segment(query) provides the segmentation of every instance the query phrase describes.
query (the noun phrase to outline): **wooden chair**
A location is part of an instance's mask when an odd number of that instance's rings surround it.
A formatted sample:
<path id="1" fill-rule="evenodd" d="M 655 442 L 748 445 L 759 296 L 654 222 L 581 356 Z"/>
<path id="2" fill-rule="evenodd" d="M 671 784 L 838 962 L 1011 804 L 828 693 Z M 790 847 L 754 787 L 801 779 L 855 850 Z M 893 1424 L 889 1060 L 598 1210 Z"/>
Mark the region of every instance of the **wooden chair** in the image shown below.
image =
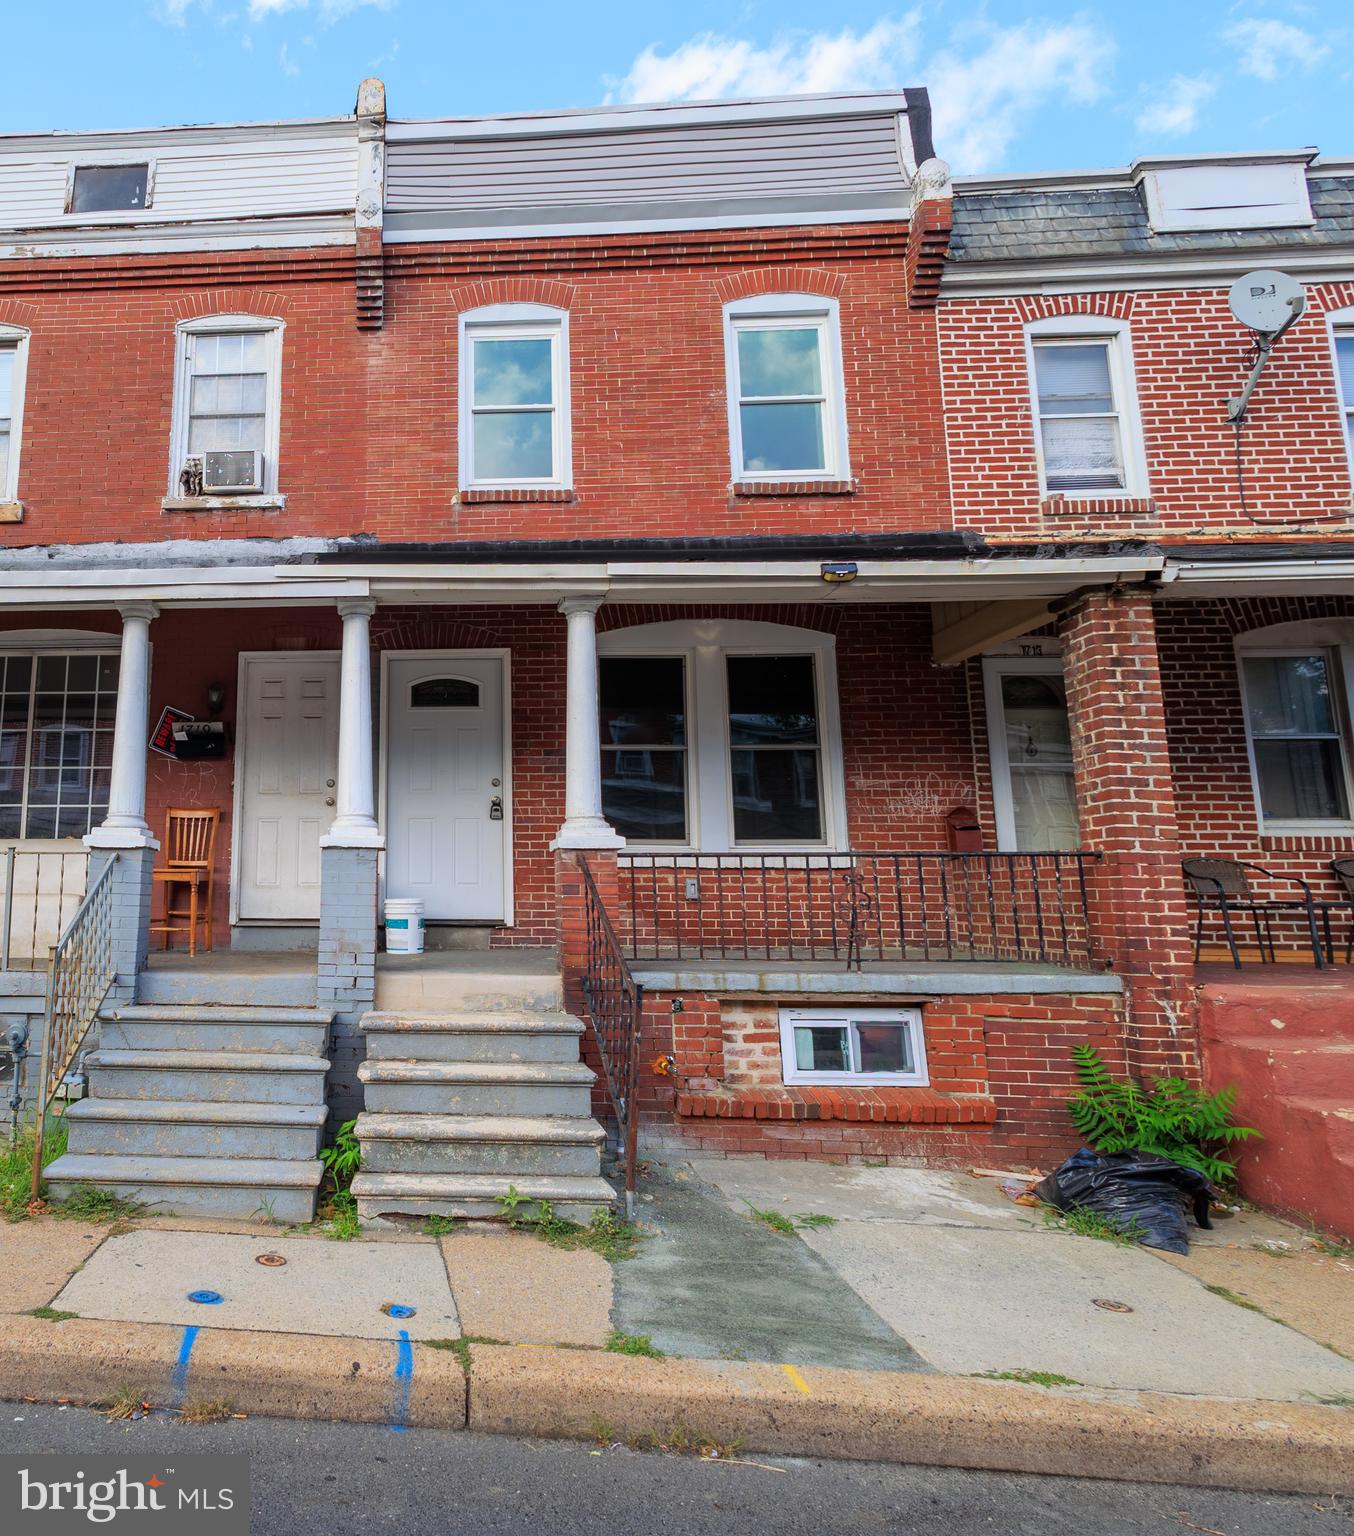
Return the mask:
<path id="1" fill-rule="evenodd" d="M 202 925 L 205 950 L 212 951 L 212 912 L 214 852 L 220 817 L 219 809 L 171 809 L 167 811 L 163 849 L 165 864 L 152 870 L 153 883 L 164 891 L 160 921 L 152 921 L 150 933 L 163 935 L 163 949 L 170 949 L 173 934 L 187 931 L 189 956 L 196 955 L 198 926 Z M 175 906 L 181 888 L 187 888 L 187 906 Z"/>
<path id="2" fill-rule="evenodd" d="M 1277 961 L 1271 923 L 1273 913 L 1302 914 L 1306 919 L 1316 968 L 1324 967 L 1323 947 L 1318 934 L 1315 904 L 1309 884 L 1299 877 L 1276 874 L 1255 863 L 1215 858 L 1193 858 L 1184 860 L 1181 866 L 1196 907 L 1195 958 L 1197 964 L 1201 952 L 1206 912 L 1216 911 L 1220 916 L 1234 967 L 1243 968 L 1231 916 L 1250 913 L 1262 964 L 1266 959 L 1266 946 L 1270 963 Z M 1265 899 L 1256 895 L 1248 878 L 1248 870 L 1271 880 L 1290 882 L 1302 891 L 1300 900 Z"/>

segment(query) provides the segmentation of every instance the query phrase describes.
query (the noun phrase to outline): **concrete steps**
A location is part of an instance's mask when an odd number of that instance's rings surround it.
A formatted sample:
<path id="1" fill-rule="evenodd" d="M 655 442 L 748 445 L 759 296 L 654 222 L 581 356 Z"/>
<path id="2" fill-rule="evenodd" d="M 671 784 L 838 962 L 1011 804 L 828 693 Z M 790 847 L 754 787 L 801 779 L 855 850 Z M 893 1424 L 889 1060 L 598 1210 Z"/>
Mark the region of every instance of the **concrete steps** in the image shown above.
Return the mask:
<path id="1" fill-rule="evenodd" d="M 1244 1195 L 1264 1206 L 1317 1223 L 1320 1227 L 1354 1239 L 1354 989 L 1338 977 L 1315 984 L 1280 986 L 1267 977 L 1261 980 L 1211 983 L 1201 990 L 1201 1029 L 1208 1087 L 1237 1086 L 1237 1119 L 1258 1129 L 1264 1139 L 1242 1144 L 1237 1159 L 1239 1187 Z"/>
<path id="2" fill-rule="evenodd" d="M 535 976 L 510 982 L 502 993 L 482 994 L 478 982 L 466 992 L 487 1006 L 442 1006 L 436 1011 L 381 1009 L 363 1018 L 369 1056 L 359 1069 L 367 1107 L 355 1126 L 363 1153 L 362 1170 L 352 1183 L 362 1220 L 380 1225 L 434 1215 L 494 1220 L 507 1214 L 498 1200 L 515 1189 L 525 1200 L 517 1209 L 526 1216 L 545 1201 L 566 1218 L 584 1222 L 614 1203 L 614 1190 L 599 1176 L 603 1129 L 590 1117 L 594 1073 L 578 1059 L 583 1024 L 561 1010 L 558 977 Z"/>
<path id="3" fill-rule="evenodd" d="M 252 1006 L 232 998 L 217 1004 L 156 1002 L 118 1008 L 100 1020 L 100 1046 L 84 1060 L 91 1094 L 68 1107 L 69 1149 L 45 1171 L 49 1194 L 60 1200 L 86 1184 L 135 1201 L 156 1212 L 249 1218 L 270 1214 L 286 1222 L 311 1220 L 323 1169 L 318 1156 L 326 1118 L 327 1037 L 331 1017 L 315 1008 L 289 1005 Z"/>

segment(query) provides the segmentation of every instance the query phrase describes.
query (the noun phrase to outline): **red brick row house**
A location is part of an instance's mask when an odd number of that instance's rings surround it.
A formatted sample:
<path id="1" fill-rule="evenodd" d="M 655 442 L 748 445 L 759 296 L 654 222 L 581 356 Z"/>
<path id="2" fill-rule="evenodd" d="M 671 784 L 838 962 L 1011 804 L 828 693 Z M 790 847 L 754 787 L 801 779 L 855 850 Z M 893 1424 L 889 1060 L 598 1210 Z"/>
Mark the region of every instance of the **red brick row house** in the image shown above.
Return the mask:
<path id="1" fill-rule="evenodd" d="M 1090 1039 L 1119 1067 L 1198 1074 L 1198 1013 L 1182 858 L 1184 785 L 1219 768 L 1190 721 L 1210 706 L 1186 666 L 1173 696 L 1166 632 L 1216 667 L 1254 599 L 1286 592 L 1273 620 L 1338 620 L 1337 588 L 1315 592 L 1350 507 L 1332 356 L 1310 339 L 1314 310 L 1285 338 L 1256 393 L 1245 438 L 1250 512 L 1232 522 L 1214 414 L 1243 376 L 1241 331 L 1170 340 L 1165 311 L 1215 316 L 1252 247 L 1181 234 L 1169 284 L 1131 249 L 1063 257 L 1065 188 L 949 187 L 921 92 L 478 119 L 387 121 L 379 83 L 366 83 L 355 116 L 322 122 L 0 141 L 0 401 L 6 405 L 1 836 L 15 844 L 8 993 L 15 1016 L 42 1011 L 41 985 L 17 957 L 71 924 L 97 930 L 112 972 L 55 1189 L 93 1181 L 175 1209 L 308 1211 L 324 1117 L 362 1114 L 364 1214 L 489 1213 L 508 1182 L 579 1214 L 605 1200 L 589 1099 L 660 1141 L 793 1156 L 1046 1162 L 1067 1148 L 1071 1045 Z M 215 811 L 210 950 L 158 952 L 169 812 Z M 1318 171 L 1295 161 L 1318 214 L 1294 241 L 1323 273 L 1344 259 Z M 378 917 L 386 901 L 421 902 L 430 946 L 420 957 L 381 953 Z M 1264 413 L 1288 408 L 1305 432 L 1300 507 L 1282 500 L 1284 433 Z M 1123 480 L 1070 498 L 1057 487 L 1059 453 Z M 56 1067 L 81 1021 L 62 993 L 47 1013 Z M 1313 864 L 1335 828 L 1285 832 L 1283 851 Z M 1130 224 L 1143 192 L 1128 172 L 1105 180 Z M 1207 814 L 1244 839 L 1231 783 Z M 1288 243 L 1260 232 L 1252 242 L 1290 265 Z M 1092 426 L 1035 431 L 1056 410 Z"/>

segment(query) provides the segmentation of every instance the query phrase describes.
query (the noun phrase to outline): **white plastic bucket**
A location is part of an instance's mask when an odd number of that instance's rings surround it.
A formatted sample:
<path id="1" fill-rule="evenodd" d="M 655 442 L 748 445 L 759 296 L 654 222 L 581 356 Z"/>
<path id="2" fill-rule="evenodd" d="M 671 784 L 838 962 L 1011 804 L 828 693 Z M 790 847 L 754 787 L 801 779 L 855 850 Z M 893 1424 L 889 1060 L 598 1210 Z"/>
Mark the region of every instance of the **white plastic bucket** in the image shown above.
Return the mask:
<path id="1" fill-rule="evenodd" d="M 425 926 L 424 917 L 424 904 L 421 900 L 409 899 L 387 899 L 384 905 L 384 917 L 387 953 L 419 954 L 424 951 Z"/>

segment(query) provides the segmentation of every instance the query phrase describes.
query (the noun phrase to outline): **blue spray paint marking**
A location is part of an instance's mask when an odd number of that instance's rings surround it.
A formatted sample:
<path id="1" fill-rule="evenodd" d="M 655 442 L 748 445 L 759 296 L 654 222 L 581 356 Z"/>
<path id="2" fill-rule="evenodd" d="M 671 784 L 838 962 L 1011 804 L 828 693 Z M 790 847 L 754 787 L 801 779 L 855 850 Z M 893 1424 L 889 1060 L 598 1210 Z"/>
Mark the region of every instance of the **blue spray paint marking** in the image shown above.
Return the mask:
<path id="1" fill-rule="evenodd" d="M 171 1384 L 177 1402 L 182 1396 L 186 1388 L 192 1350 L 199 1330 L 195 1324 L 185 1327 L 177 1360 L 172 1373 Z"/>
<path id="2" fill-rule="evenodd" d="M 401 1329 L 399 1333 L 399 1342 L 394 1376 L 396 1385 L 390 1430 L 401 1433 L 405 1432 L 410 1403 L 413 1372 L 413 1354 L 409 1331 Z"/>
<path id="3" fill-rule="evenodd" d="M 406 1304 L 390 1303 L 384 1309 L 389 1316 L 396 1319 L 405 1319 L 416 1315 L 416 1308 Z"/>
<path id="4" fill-rule="evenodd" d="M 219 1305 L 225 1300 L 221 1293 L 211 1290 L 204 1289 L 188 1293 L 188 1299 L 195 1303 L 203 1305 Z"/>

